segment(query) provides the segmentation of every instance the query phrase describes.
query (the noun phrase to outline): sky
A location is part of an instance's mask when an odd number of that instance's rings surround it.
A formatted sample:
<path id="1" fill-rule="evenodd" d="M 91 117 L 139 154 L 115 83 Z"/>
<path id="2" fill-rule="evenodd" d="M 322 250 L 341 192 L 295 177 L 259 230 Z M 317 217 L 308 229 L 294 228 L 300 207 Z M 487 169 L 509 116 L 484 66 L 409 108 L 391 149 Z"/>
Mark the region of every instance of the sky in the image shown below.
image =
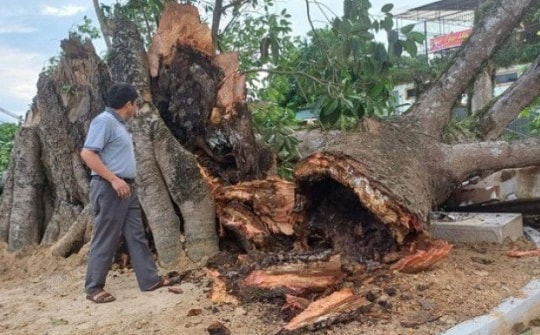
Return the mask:
<path id="1" fill-rule="evenodd" d="M 50 64 L 50 59 L 59 55 L 60 51 L 60 40 L 67 38 L 70 30 L 76 31 L 77 26 L 83 24 L 85 16 L 90 17 L 94 26 L 98 25 L 91 0 L 20 0 L 12 1 L 2 0 L 0 7 L 0 110 L 21 116 L 25 115 L 37 91 L 36 86 L 40 72 Z M 305 7 L 305 0 L 276 0 L 276 8 L 286 8 L 292 17 L 294 35 L 304 35 L 309 28 Z M 327 19 L 342 14 L 342 0 L 317 0 L 318 5 L 311 0 L 310 8 L 313 21 L 323 26 Z M 418 0 L 371 0 L 372 8 L 372 15 L 379 15 L 380 8 L 387 3 L 394 3 L 394 14 L 434 1 Z M 0 122 L 17 122 L 16 118 L 0 113 Z M 103 46 L 103 41 L 93 41 L 98 52 Z M 101 3 L 112 4 L 114 0 L 100 0 Z"/>

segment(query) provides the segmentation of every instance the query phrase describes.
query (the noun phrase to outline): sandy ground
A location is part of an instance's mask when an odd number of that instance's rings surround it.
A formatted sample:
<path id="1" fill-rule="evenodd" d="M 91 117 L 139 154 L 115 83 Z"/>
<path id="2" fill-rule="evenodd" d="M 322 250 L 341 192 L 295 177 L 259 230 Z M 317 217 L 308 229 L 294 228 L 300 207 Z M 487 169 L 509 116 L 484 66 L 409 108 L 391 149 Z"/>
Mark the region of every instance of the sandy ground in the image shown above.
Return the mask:
<path id="1" fill-rule="evenodd" d="M 153 292 L 142 292 L 138 290 L 134 274 L 129 270 L 112 270 L 108 276 L 107 288 L 118 299 L 113 303 L 95 304 L 85 299 L 83 292 L 85 265 L 85 253 L 62 259 L 50 256 L 47 249 L 37 248 L 15 253 L 6 253 L 4 245 L 0 245 L 0 334 L 209 334 L 208 327 L 217 320 L 233 334 L 276 334 L 286 322 L 280 312 L 281 306 L 274 301 L 247 303 L 238 306 L 212 303 L 208 298 L 212 281 L 203 270 L 198 270 L 176 287 L 181 289 L 182 293 L 172 293 L 166 287 Z M 521 288 L 531 280 L 540 278 L 540 257 L 512 258 L 505 255 L 506 251 L 518 247 L 528 247 L 524 241 L 502 245 L 456 245 L 448 258 L 429 271 L 413 275 L 393 273 L 371 277 L 356 285 L 372 295 L 373 307 L 360 318 L 341 324 L 326 326 L 322 328 L 298 331 L 294 334 L 437 334 L 464 320 L 486 313 L 508 296 L 519 296 Z M 540 310 L 538 318 L 528 325 L 515 325 L 514 334 L 540 335 Z"/>

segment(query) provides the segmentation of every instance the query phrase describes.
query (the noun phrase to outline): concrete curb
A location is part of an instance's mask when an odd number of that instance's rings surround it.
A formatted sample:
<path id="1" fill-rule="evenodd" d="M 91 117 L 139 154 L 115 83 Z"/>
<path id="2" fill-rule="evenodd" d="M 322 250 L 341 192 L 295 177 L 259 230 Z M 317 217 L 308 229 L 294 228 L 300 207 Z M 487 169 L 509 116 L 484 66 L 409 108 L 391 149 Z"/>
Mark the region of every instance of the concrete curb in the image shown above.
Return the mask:
<path id="1" fill-rule="evenodd" d="M 523 296 L 518 298 L 512 297 L 506 299 L 490 313 L 461 323 L 439 335 L 505 335 L 513 333 L 512 327 L 520 322 L 526 325 L 532 320 L 540 316 L 540 280 L 533 280 L 526 285 L 522 290 Z"/>

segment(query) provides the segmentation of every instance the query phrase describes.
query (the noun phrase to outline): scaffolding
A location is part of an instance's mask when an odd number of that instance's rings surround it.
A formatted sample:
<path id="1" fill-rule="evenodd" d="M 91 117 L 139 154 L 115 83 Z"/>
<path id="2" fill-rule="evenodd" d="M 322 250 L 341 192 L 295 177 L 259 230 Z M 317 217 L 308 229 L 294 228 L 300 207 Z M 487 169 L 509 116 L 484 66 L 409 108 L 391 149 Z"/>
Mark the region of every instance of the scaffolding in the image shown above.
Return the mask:
<path id="1" fill-rule="evenodd" d="M 414 30 L 420 32 L 426 36 L 425 42 L 422 48 L 419 48 L 419 53 L 427 56 L 431 53 L 443 52 L 458 45 L 448 44 L 448 48 L 442 47 L 442 49 L 433 46 L 433 43 L 445 37 L 454 38 L 466 38 L 474 23 L 474 13 L 476 9 L 480 4 L 481 0 L 441 0 L 417 7 L 395 15 L 397 28 L 411 24 L 415 24 Z"/>

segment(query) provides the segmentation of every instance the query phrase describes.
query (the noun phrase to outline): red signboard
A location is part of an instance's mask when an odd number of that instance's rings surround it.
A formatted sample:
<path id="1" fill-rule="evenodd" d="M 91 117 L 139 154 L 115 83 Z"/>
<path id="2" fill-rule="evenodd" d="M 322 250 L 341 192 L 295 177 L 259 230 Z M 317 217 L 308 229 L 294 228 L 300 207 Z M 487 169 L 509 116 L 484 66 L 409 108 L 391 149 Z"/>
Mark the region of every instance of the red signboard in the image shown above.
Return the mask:
<path id="1" fill-rule="evenodd" d="M 465 30 L 449 34 L 439 36 L 435 37 L 430 40 L 430 47 L 429 52 L 435 52 L 460 46 L 465 39 L 468 38 L 472 31 L 472 28 L 470 28 Z"/>

